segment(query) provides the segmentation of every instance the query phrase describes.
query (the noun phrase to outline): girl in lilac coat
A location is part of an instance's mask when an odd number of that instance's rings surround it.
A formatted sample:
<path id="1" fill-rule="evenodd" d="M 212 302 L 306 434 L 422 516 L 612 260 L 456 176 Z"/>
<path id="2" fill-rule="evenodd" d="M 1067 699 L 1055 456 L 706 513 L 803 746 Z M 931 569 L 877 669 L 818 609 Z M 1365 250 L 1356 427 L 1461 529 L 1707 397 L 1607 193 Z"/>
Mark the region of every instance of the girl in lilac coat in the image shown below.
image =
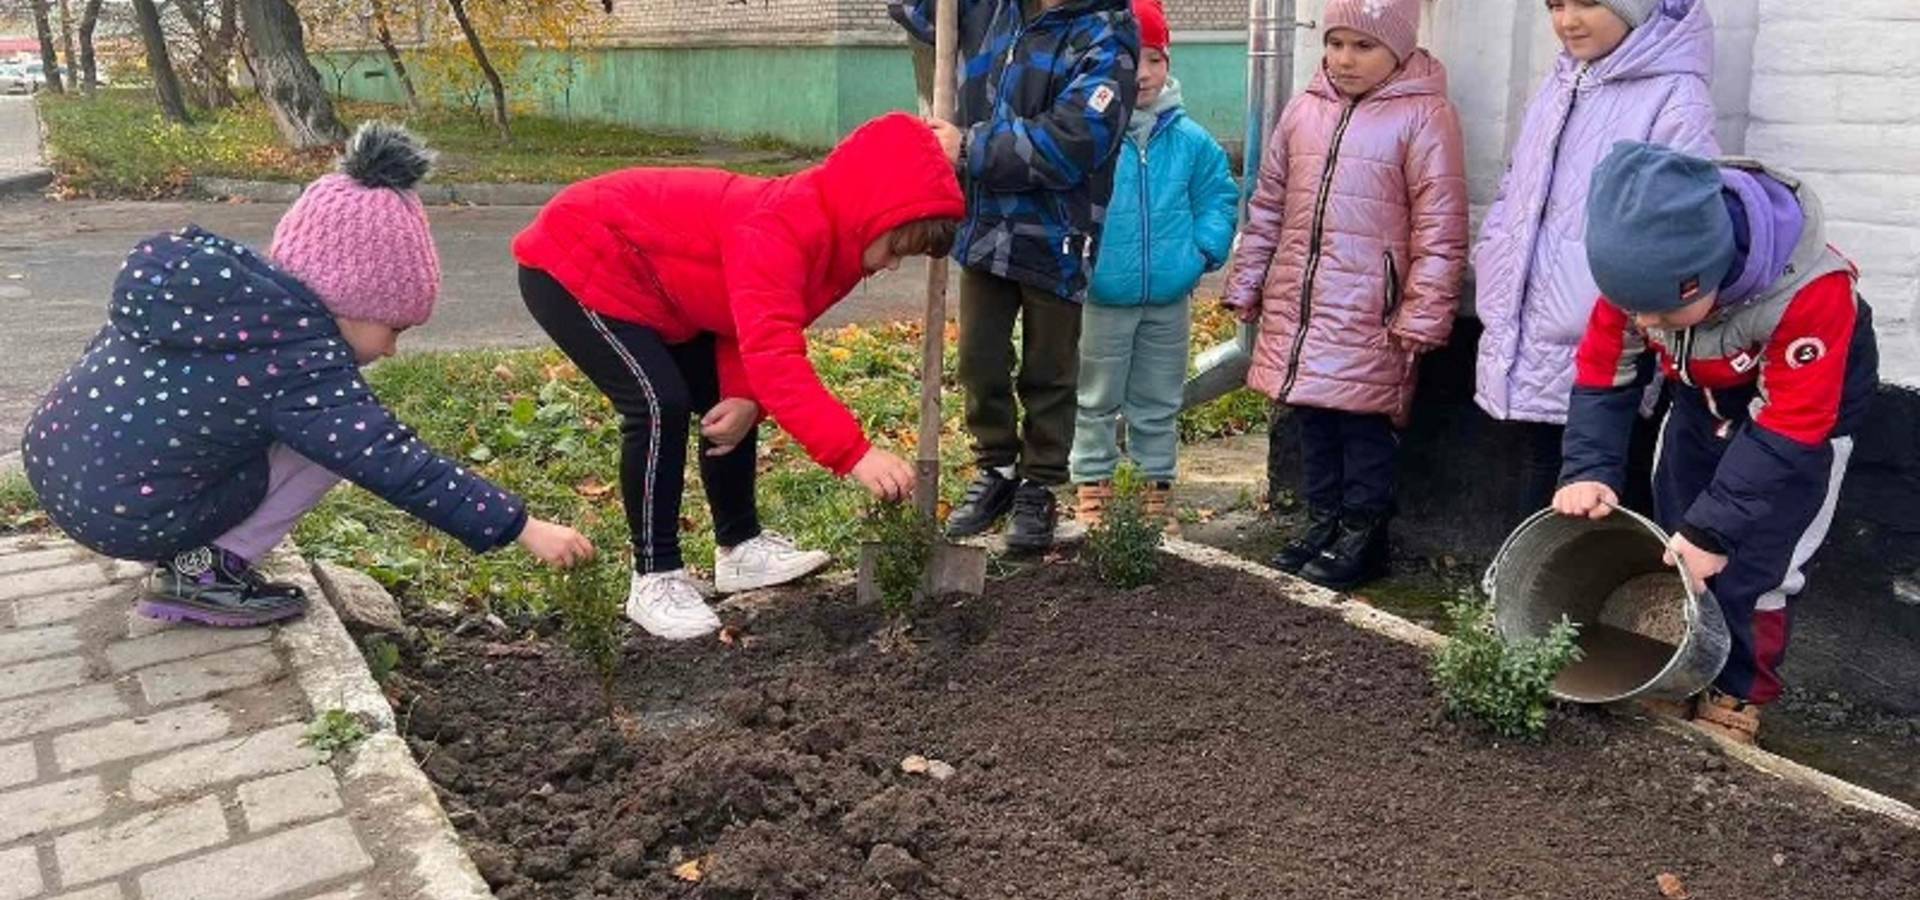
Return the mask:
<path id="1" fill-rule="evenodd" d="M 1618 141 L 1658 143 L 1692 155 L 1711 158 L 1719 153 L 1709 81 L 1713 60 L 1712 25 L 1705 0 L 1545 0 L 1564 50 L 1528 108 L 1509 168 L 1472 254 L 1477 283 L 1476 311 L 1485 328 L 1478 350 L 1476 401 L 1496 419 L 1526 423 L 1524 439 L 1531 446 L 1526 489 L 1531 508 L 1543 507 L 1555 486 L 1574 370 L 1573 357 L 1599 293 L 1587 262 L 1585 247 L 1587 189 L 1592 171 Z"/>
<path id="2" fill-rule="evenodd" d="M 1457 112 L 1448 99 L 1446 69 L 1416 43 L 1421 0 L 1332 0 L 1324 13 L 1326 55 L 1321 72 L 1306 92 L 1290 101 L 1268 146 L 1227 287 L 1226 302 L 1261 327 L 1248 385 L 1291 408 L 1300 428 L 1309 526 L 1275 561 L 1278 567 L 1339 590 L 1383 574 L 1387 560 L 1386 528 L 1393 502 L 1398 436 L 1410 416 L 1418 357 L 1448 341 L 1466 267 L 1468 234 L 1463 142 Z"/>

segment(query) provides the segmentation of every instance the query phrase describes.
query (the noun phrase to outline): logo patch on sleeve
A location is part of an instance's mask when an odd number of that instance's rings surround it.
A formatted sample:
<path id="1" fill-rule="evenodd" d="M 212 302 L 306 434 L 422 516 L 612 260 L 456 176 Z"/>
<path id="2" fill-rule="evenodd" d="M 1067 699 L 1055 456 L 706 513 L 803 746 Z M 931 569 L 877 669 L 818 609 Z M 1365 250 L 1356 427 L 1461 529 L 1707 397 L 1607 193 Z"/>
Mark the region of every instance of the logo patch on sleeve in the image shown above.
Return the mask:
<path id="1" fill-rule="evenodd" d="M 1820 338 L 1810 336 L 1795 340 L 1789 346 L 1786 354 L 1789 367 L 1797 369 L 1811 364 L 1823 358 L 1827 352 L 1827 347 Z"/>
<path id="2" fill-rule="evenodd" d="M 1116 97 L 1116 93 L 1109 85 L 1102 85 L 1093 92 L 1088 101 L 1088 106 L 1097 113 L 1105 113 Z"/>

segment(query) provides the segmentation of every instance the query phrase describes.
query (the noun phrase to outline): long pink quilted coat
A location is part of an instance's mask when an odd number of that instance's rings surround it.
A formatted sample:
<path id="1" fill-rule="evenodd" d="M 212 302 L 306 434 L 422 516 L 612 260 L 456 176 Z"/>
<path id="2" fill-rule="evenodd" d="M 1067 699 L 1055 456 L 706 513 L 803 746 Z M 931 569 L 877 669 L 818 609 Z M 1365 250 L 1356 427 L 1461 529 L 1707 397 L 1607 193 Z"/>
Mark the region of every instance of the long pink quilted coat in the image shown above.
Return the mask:
<path id="1" fill-rule="evenodd" d="M 1388 415 L 1405 426 L 1415 388 L 1416 354 L 1395 348 L 1391 334 L 1433 347 L 1447 342 L 1459 298 L 1468 252 L 1468 198 L 1460 123 L 1448 98 L 1445 67 L 1419 49 L 1386 84 L 1355 102 L 1341 97 L 1323 71 L 1306 91 L 1289 103 L 1269 144 L 1227 287 L 1226 303 L 1237 308 L 1262 307 L 1249 387 L 1292 405 Z"/>

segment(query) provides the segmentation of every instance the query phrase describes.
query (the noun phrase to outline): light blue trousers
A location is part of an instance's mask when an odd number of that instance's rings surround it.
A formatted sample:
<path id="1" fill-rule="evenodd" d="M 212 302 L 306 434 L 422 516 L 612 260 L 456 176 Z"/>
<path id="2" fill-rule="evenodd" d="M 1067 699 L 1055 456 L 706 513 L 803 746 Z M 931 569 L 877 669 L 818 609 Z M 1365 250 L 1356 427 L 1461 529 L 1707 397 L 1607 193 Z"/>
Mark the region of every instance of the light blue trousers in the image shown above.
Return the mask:
<path id="1" fill-rule="evenodd" d="M 1127 431 L 1127 455 L 1148 481 L 1167 482 L 1175 478 L 1179 440 L 1178 422 L 1188 370 L 1190 330 L 1189 300 L 1169 305 L 1122 307 L 1087 304 L 1083 310 L 1075 438 L 1070 459 L 1072 481 L 1082 484 L 1112 480 L 1121 461 L 1117 430 L 1123 417 Z"/>

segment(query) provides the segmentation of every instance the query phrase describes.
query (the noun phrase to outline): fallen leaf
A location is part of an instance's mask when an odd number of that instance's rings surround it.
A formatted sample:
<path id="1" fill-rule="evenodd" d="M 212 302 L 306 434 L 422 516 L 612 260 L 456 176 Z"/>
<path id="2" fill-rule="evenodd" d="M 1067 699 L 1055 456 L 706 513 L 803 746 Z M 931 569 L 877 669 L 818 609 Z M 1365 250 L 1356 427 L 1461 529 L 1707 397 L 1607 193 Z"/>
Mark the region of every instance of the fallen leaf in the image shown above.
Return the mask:
<path id="1" fill-rule="evenodd" d="M 613 491 L 613 486 L 604 482 L 596 476 L 590 476 L 575 485 L 574 489 L 577 494 L 589 500 L 597 500 L 607 496 Z"/>
<path id="2" fill-rule="evenodd" d="M 1784 867 L 1787 861 L 1786 855 L 1782 853 L 1774 853 L 1771 858 L 1773 865 L 1777 867 Z"/>
<path id="3" fill-rule="evenodd" d="M 929 772 L 930 762 L 925 756 L 915 754 L 908 756 L 901 761 L 900 766 L 901 770 L 908 774 L 925 774 Z"/>
<path id="4" fill-rule="evenodd" d="M 1662 872 L 1656 878 L 1656 882 L 1663 897 L 1669 900 L 1689 900 L 1690 895 L 1679 877 L 1671 873 Z"/>
<path id="5" fill-rule="evenodd" d="M 718 633 L 718 640 L 724 645 L 730 647 L 736 646 L 740 640 L 740 629 L 736 626 L 732 625 L 728 625 L 721 628 Z"/>
<path id="6" fill-rule="evenodd" d="M 501 363 L 492 370 L 492 374 L 498 379 L 502 381 L 511 381 L 515 376 L 513 369 L 505 363 Z"/>
<path id="7" fill-rule="evenodd" d="M 703 879 L 706 857 L 696 857 L 673 868 L 672 872 L 675 877 L 683 881 L 694 883 L 699 882 Z"/>
<path id="8" fill-rule="evenodd" d="M 538 658 L 544 655 L 540 647 L 528 644 L 506 644 L 493 642 L 482 645 L 481 652 L 483 656 L 497 658 Z"/>

